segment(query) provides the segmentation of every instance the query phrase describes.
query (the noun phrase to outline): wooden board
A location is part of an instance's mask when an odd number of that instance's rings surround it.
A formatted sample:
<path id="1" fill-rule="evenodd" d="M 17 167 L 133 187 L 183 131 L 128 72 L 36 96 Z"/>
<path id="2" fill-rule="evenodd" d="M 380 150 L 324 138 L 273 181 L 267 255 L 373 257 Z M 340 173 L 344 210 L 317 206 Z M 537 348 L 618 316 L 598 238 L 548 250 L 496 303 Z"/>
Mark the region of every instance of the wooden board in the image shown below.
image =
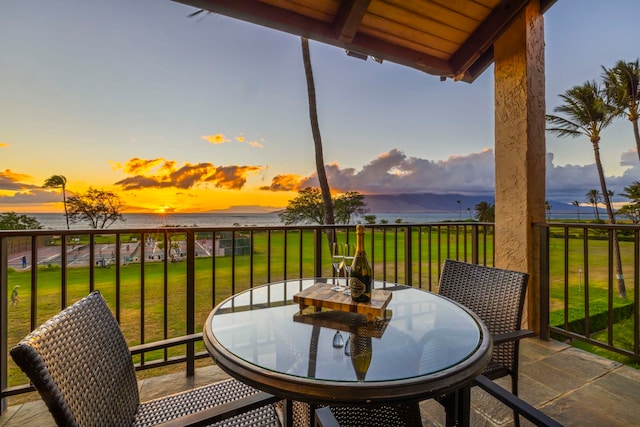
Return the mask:
<path id="1" fill-rule="evenodd" d="M 315 283 L 314 285 L 294 295 L 293 300 L 299 304 L 302 311 L 306 307 L 311 306 L 360 314 L 364 315 L 370 320 L 377 316 L 382 318 L 386 307 L 391 299 L 392 295 L 391 291 L 373 289 L 371 300 L 365 303 L 354 302 L 349 295 L 345 295 L 341 292 L 332 290 L 333 285 L 326 283 Z"/>

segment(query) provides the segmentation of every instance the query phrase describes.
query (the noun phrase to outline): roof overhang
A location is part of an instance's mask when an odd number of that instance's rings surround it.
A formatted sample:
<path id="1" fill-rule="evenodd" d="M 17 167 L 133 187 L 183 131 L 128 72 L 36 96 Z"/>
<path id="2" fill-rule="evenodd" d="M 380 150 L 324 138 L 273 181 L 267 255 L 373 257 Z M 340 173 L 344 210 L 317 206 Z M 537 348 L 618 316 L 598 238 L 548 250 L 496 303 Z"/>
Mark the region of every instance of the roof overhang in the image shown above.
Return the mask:
<path id="1" fill-rule="evenodd" d="M 181 0 L 173 0 L 206 11 L 227 16 L 342 48 L 352 55 L 364 59 L 371 57 L 379 62 L 388 61 L 413 68 L 437 76 L 472 82 L 493 62 L 493 44 L 523 10 L 531 0 L 478 0 L 474 1 L 434 0 Z M 542 13 L 547 10 L 556 0 L 540 0 Z"/>

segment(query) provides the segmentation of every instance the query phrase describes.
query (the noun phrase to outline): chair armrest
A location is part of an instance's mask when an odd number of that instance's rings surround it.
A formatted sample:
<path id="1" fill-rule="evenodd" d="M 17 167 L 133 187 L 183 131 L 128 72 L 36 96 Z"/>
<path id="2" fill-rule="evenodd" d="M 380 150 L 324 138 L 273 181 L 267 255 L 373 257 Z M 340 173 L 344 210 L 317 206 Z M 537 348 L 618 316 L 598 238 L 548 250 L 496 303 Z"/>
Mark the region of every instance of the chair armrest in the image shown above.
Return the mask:
<path id="1" fill-rule="evenodd" d="M 282 400 L 278 397 L 264 392 L 258 392 L 258 393 L 223 404 L 217 405 L 211 408 L 171 420 L 157 425 L 163 427 L 206 426 L 258 408 Z"/>
<path id="2" fill-rule="evenodd" d="M 132 355 L 139 354 L 160 349 L 164 349 L 170 347 L 181 345 L 202 340 L 202 332 L 183 336 L 177 337 L 138 345 L 129 347 L 129 349 Z"/>
<path id="3" fill-rule="evenodd" d="M 514 341 L 529 337 L 532 337 L 536 335 L 534 331 L 528 330 L 520 330 L 502 334 L 497 334 L 492 336 L 493 341 L 494 345 L 500 344 L 506 342 Z"/>
<path id="4" fill-rule="evenodd" d="M 340 427 L 338 422 L 331 410 L 330 407 L 326 406 L 325 407 L 317 408 L 315 411 L 315 418 L 314 427 Z"/>
<path id="5" fill-rule="evenodd" d="M 474 379 L 473 384 L 478 386 L 501 402 L 505 404 L 537 426 L 546 427 L 562 427 L 562 425 L 536 408 L 518 397 L 483 375 L 480 375 Z"/>

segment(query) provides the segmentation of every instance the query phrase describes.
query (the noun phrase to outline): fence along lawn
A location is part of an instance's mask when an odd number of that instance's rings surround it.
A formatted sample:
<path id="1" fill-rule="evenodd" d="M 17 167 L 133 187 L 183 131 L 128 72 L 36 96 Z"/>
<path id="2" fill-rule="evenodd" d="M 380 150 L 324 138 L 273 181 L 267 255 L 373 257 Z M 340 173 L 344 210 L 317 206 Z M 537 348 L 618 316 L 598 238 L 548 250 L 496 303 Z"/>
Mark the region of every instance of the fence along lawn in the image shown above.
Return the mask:
<path id="1" fill-rule="evenodd" d="M 220 257 L 197 256 L 195 260 L 195 327 L 200 330 L 213 306 L 232 294 L 269 281 L 299 277 L 314 277 L 313 230 L 295 230 L 251 231 L 253 249 L 252 254 Z M 143 332 L 145 343 L 185 334 L 186 290 L 186 261 L 170 263 L 152 262 L 126 264 L 120 267 L 120 323 L 129 345 L 139 344 Z M 414 285 L 437 291 L 435 286 L 442 261 L 446 258 L 471 260 L 471 234 L 465 228 L 419 227 L 412 226 L 412 280 Z M 564 286 L 565 269 L 569 274 L 569 316 L 571 320 L 584 316 L 584 272 L 581 283 L 570 278 L 584 262 L 581 240 L 569 241 L 568 270 L 563 263 L 564 240 L 558 236 L 550 239 L 552 325 L 564 321 Z M 366 234 L 366 248 L 374 269 L 374 278 L 404 283 L 405 231 L 401 228 L 378 228 Z M 607 241 L 589 240 L 589 297 L 590 313 L 607 307 L 608 297 Z M 37 325 L 60 311 L 62 304 L 62 268 L 52 265 L 37 268 Z M 8 275 L 9 290 L 20 284 L 20 304 L 9 309 L 9 347 L 30 332 L 30 312 L 31 272 L 10 269 Z M 88 266 L 67 268 L 66 285 L 67 305 L 89 293 L 90 270 Z M 116 306 L 116 268 L 94 268 L 94 288 L 100 290 L 113 310 Z M 490 232 L 482 235 L 485 255 L 479 261 L 492 265 L 493 237 Z M 332 276 L 328 246 L 323 235 L 322 254 L 323 275 Z M 628 300 L 614 299 L 615 306 L 633 302 L 633 271 L 626 272 Z M 633 249 L 630 242 L 621 242 L 624 266 L 633 266 Z M 9 386 L 24 383 L 25 379 L 16 367 L 10 363 Z M 338 232 L 338 241 L 355 243 L 355 236 L 342 230 Z M 182 347 L 169 349 L 169 354 L 182 354 Z M 144 332 L 140 319 L 144 312 Z M 179 240 L 181 236 L 177 233 L 171 240 Z M 146 354 L 145 359 L 153 358 L 153 354 Z M 167 308 L 166 319 L 164 315 L 165 303 Z M 199 351 L 205 348 L 199 343 Z"/>

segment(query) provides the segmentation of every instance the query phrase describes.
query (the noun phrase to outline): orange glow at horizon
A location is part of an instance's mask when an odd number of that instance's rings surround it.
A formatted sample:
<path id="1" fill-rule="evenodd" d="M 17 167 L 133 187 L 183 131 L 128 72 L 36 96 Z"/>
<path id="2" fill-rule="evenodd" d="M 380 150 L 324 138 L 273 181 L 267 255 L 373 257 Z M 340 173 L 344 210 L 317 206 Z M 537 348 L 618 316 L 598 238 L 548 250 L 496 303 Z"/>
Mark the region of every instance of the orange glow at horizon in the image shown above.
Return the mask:
<path id="1" fill-rule="evenodd" d="M 274 191 L 254 188 L 238 190 L 209 187 L 202 187 L 189 189 L 163 188 L 164 189 L 150 188 L 127 191 L 111 187 L 101 187 L 120 196 L 123 206 L 122 213 L 155 213 L 159 214 L 182 213 L 195 213 L 222 210 L 240 206 L 262 207 L 278 209 L 286 207 L 290 199 L 296 197 L 297 191 Z M 54 213 L 65 212 L 60 193 L 60 200 L 36 203 L 6 203 L 2 205 L 1 211 L 12 211 L 18 213 Z M 10 197 L 15 193 L 12 191 L 0 191 L 0 195 Z"/>
<path id="2" fill-rule="evenodd" d="M 271 208 L 284 208 L 290 199 L 295 196 L 295 192 L 278 192 L 259 190 L 193 189 L 186 191 L 177 191 L 173 189 L 146 189 L 133 192 L 118 192 L 127 208 L 124 212 L 137 213 L 193 213 L 227 209 L 236 206 L 261 206 Z"/>

